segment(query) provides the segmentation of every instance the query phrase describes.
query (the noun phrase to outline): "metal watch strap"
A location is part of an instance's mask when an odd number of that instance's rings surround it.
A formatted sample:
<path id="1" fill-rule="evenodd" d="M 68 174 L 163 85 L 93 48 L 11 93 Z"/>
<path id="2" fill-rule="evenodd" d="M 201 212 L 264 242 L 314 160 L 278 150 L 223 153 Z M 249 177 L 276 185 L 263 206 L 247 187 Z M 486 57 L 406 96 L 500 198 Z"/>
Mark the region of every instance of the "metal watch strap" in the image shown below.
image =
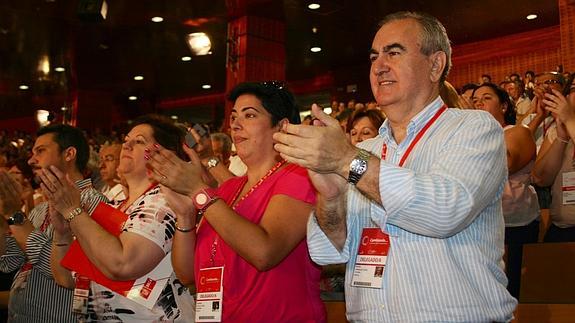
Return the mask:
<path id="1" fill-rule="evenodd" d="M 71 222 L 74 218 L 83 212 L 83 209 L 78 207 L 69 212 L 69 217 L 66 218 L 67 223 L 68 222 Z"/>
<path id="2" fill-rule="evenodd" d="M 207 169 L 210 169 L 218 165 L 220 162 L 219 158 L 214 156 L 214 157 L 209 158 L 207 162 Z"/>
<path id="3" fill-rule="evenodd" d="M 19 225 L 23 224 L 26 219 L 25 214 L 21 211 L 16 211 L 13 215 L 6 220 L 8 225 Z"/>

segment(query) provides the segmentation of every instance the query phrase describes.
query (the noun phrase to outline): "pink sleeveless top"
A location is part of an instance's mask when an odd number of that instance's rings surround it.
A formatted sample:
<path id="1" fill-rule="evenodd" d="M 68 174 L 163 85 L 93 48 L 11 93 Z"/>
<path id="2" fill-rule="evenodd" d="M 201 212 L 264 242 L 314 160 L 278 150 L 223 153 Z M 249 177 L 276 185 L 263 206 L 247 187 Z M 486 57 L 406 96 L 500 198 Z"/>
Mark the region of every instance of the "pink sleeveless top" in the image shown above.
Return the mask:
<path id="1" fill-rule="evenodd" d="M 199 269 L 215 266 L 224 266 L 222 317 L 223 322 L 325 322 L 326 318 L 323 304 L 320 298 L 319 284 L 321 268 L 312 262 L 309 255 L 305 237 L 286 258 L 275 267 L 265 272 L 260 272 L 242 258 L 220 238 L 207 221 L 202 221 L 197 237 L 196 246 L 195 273 L 196 285 L 198 281 Z M 272 197 L 280 194 L 315 205 L 316 198 L 315 191 L 310 181 L 306 170 L 296 165 L 289 164 L 277 171 L 268 178 L 246 198 L 238 203 L 235 208 L 236 212 L 253 223 L 259 223 Z M 233 196 L 245 181 L 245 177 L 237 177 L 226 181 L 218 190 L 218 194 L 229 205 Z M 217 240 L 214 264 L 210 261 L 214 240 Z"/>

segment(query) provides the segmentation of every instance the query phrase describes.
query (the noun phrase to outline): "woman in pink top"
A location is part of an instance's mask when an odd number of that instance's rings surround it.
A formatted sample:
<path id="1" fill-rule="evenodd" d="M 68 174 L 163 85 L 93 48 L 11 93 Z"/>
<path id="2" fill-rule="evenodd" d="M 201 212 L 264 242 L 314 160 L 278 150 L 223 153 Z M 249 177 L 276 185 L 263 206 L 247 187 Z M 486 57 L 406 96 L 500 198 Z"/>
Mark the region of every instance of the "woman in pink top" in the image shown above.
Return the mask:
<path id="1" fill-rule="evenodd" d="M 151 158 L 149 164 L 153 171 L 153 176 L 164 185 L 164 190 L 177 215 L 177 230 L 174 238 L 172 261 L 178 278 L 184 282 L 195 281 L 198 294 L 196 321 L 257 322 L 325 322 L 325 311 L 319 295 L 320 268 L 310 260 L 305 239 L 307 219 L 315 202 L 315 192 L 305 170 L 298 166 L 286 163 L 274 149 L 272 135 L 288 122 L 300 123 L 299 112 L 292 96 L 279 82 L 259 83 L 242 83 L 232 90 L 228 100 L 235 102 L 230 117 L 231 134 L 239 156 L 248 168 L 246 176 L 233 178 L 225 182 L 216 190 L 209 187 L 202 178 L 202 167 L 198 155 L 191 149 L 185 148 L 192 161 L 186 164 L 170 152 L 160 148 Z"/>

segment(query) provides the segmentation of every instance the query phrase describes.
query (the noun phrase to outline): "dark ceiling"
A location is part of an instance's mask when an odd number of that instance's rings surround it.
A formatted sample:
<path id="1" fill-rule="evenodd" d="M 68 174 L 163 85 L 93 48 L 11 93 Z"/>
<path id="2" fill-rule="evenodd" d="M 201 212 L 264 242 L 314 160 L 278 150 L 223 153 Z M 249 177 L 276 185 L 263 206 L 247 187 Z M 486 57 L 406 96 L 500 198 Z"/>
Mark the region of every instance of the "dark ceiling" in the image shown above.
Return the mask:
<path id="1" fill-rule="evenodd" d="M 128 104 L 128 96 L 137 95 L 138 101 L 154 107 L 162 100 L 223 92 L 225 88 L 226 39 L 228 12 L 226 4 L 243 1 L 224 0 L 108 0 L 108 16 L 104 21 L 95 21 L 80 15 L 80 6 L 99 1 L 90 0 L 0 0 L 0 119 L 29 115 L 37 108 L 37 101 L 52 106 L 47 109 L 57 109 L 63 105 L 69 105 L 70 91 L 93 91 L 107 94 L 116 105 Z M 298 0 L 271 1 L 252 0 L 255 5 L 248 11 L 252 14 L 286 18 L 286 75 L 288 82 L 309 79 L 333 70 L 367 65 L 367 53 L 377 23 L 385 14 L 399 10 L 414 10 L 427 12 L 438 17 L 446 27 L 454 45 L 560 24 L 557 0 L 485 0 L 481 1 L 461 0 L 348 0 L 314 1 L 321 4 L 321 9 L 313 11 L 306 7 L 310 1 Z M 179 58 L 191 54 L 185 43 L 185 35 L 195 31 L 205 31 L 212 39 L 212 55 L 194 57 L 188 63 Z M 49 63 L 50 71 L 45 74 L 38 71 L 39 63 L 44 56 Z M 318 54 L 310 52 L 310 47 L 317 44 L 323 48 Z M 149 20 L 155 16 L 162 16 L 164 21 L 156 24 Z M 524 18 L 531 13 L 536 13 L 538 18 L 529 22 Z M 135 74 L 144 76 L 144 81 L 134 81 Z M 29 85 L 29 90 L 19 90 L 21 84 Z M 202 84 L 211 84 L 211 90 L 202 89 Z M 53 71 L 58 66 L 66 68 L 64 72 Z"/>

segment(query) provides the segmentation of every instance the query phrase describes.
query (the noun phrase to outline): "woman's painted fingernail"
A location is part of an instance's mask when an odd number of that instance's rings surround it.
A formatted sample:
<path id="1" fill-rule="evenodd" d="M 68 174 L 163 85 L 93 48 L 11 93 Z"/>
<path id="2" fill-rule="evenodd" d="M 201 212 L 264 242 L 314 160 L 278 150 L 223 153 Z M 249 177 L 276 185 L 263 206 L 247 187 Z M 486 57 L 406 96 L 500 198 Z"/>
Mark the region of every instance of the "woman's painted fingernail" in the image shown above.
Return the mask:
<path id="1" fill-rule="evenodd" d="M 145 159 L 148 160 L 150 159 L 150 155 L 146 153 L 144 156 Z"/>
<path id="2" fill-rule="evenodd" d="M 145 150 L 145 154 L 146 152 L 148 154 L 150 151 L 149 147 L 148 149 L 147 147 Z"/>
<path id="3" fill-rule="evenodd" d="M 158 143 L 154 143 L 153 145 L 155 149 L 159 149 L 159 147 L 160 147 Z"/>

